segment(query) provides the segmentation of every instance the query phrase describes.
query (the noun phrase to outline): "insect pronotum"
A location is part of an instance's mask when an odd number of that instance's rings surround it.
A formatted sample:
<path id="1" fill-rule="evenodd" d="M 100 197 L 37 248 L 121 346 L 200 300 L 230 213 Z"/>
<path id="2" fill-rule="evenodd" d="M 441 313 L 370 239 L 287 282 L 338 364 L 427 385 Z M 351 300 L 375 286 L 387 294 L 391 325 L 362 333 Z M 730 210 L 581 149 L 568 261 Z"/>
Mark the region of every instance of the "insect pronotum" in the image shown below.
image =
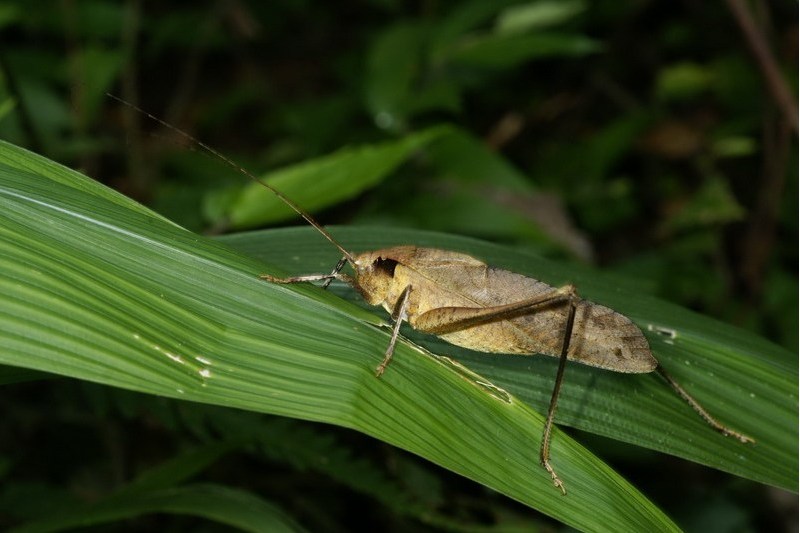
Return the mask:
<path id="1" fill-rule="evenodd" d="M 401 323 L 405 321 L 417 330 L 438 336 L 453 344 L 480 352 L 556 356 L 559 363 L 540 445 L 540 463 L 550 475 L 555 486 L 566 494 L 564 486 L 550 462 L 550 438 L 565 367 L 568 360 L 621 373 L 649 373 L 654 371 L 714 429 L 744 443 L 753 443 L 753 439 L 722 424 L 708 413 L 655 359 L 642 332 L 629 318 L 606 307 L 580 298 L 572 285 L 554 288 L 542 282 L 509 271 L 493 268 L 468 255 L 439 249 L 399 246 L 356 254 L 347 250 L 309 214 L 278 190 L 258 178 L 223 154 L 170 124 L 109 93 L 111 98 L 138 111 L 189 140 L 269 190 L 300 215 L 344 255 L 330 273 L 280 278 L 265 274 L 259 277 L 270 282 L 283 284 L 320 281 L 325 289 L 335 278 L 354 287 L 369 304 L 384 307 L 395 321 L 382 362 L 375 369 L 376 376 L 383 374 L 392 358 Z M 343 274 L 342 269 L 349 264 L 354 275 Z"/>

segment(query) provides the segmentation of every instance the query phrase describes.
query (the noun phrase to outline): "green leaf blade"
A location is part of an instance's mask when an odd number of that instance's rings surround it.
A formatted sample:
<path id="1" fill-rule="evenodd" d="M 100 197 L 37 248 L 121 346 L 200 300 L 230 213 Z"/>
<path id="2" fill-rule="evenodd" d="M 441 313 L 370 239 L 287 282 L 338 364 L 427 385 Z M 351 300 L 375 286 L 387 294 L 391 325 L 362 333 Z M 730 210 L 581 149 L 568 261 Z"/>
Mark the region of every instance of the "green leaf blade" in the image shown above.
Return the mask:
<path id="1" fill-rule="evenodd" d="M 290 198 L 307 211 L 312 212 L 351 198 L 384 179 L 413 153 L 448 130 L 434 127 L 427 130 L 409 135 L 400 140 L 342 149 L 332 154 L 272 172 L 265 177 L 266 182 Z M 236 230 L 297 217 L 297 213 L 265 187 L 255 183 L 250 183 L 228 209 L 226 216 L 231 227 Z"/>
<path id="2" fill-rule="evenodd" d="M 58 513 L 54 516 L 27 523 L 13 529 L 14 533 L 41 533 L 102 525 L 154 513 L 166 513 L 202 517 L 246 531 L 255 532 L 273 531 L 287 533 L 305 531 L 275 505 L 248 492 L 212 484 L 197 484 L 153 490 L 131 494 L 127 492 L 123 498 L 110 498 L 96 505 L 80 509 L 71 513 Z"/>
<path id="3" fill-rule="evenodd" d="M 797 358 L 784 349 L 747 332 L 625 288 L 625 280 L 596 273 L 580 266 L 557 264 L 537 256 L 471 239 L 413 229 L 329 228 L 348 250 L 361 251 L 411 243 L 463 252 L 488 261 L 492 265 L 525 274 L 555 286 L 573 282 L 584 298 L 606 305 L 632 318 L 645 334 L 656 357 L 676 379 L 720 421 L 756 439 L 755 445 L 745 445 L 712 431 L 656 374 L 634 375 L 619 374 L 575 364 L 568 365 L 559 404 L 557 423 L 668 453 L 752 479 L 796 491 L 797 463 Z M 557 364 L 555 358 L 482 354 L 461 349 L 406 328 L 403 333 L 432 352 L 449 355 L 543 413 L 547 411 Z M 335 262 L 337 254 L 319 235 L 305 227 L 225 236 L 221 240 L 247 254 L 280 266 L 292 273 L 307 272 L 318 264 L 323 272 Z M 353 291 L 342 290 L 341 295 L 358 301 Z"/>
<path id="4" fill-rule="evenodd" d="M 87 181 L 83 189 L 58 184 L 36 169 L 39 159 L 28 155 L 31 173 L 8 167 L 0 168 L 0 227 L 4 228 L 0 256 L 11 258 L 0 266 L 0 315 L 10 318 L 28 310 L 22 322 L 0 320 L 0 362 L 159 395 L 342 425 L 376 436 L 450 468 L 577 528 L 676 530 L 675 525 L 632 486 L 562 432 L 555 431 L 552 457 L 571 494 L 564 499 L 538 464 L 538 449 L 543 417 L 518 400 L 505 402 L 444 360 L 423 353 L 407 343 L 399 345 L 390 371 L 379 380 L 372 375 L 390 335 L 374 315 L 315 288 L 278 286 L 258 281 L 258 272 L 278 270 L 157 218 L 86 191 L 98 186 Z M 0 163 L 16 148 L 0 143 Z M 59 279 L 70 293 L 52 291 Z M 39 263 L 29 265 L 32 250 Z M 27 265 L 14 271 L 12 264 Z"/>

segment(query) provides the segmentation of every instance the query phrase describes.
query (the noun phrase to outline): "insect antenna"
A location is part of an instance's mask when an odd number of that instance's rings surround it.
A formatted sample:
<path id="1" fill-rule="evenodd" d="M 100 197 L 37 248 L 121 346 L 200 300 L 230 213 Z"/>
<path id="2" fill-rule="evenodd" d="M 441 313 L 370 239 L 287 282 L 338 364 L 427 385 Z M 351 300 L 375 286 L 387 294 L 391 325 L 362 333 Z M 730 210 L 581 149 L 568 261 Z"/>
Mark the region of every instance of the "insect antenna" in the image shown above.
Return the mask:
<path id="1" fill-rule="evenodd" d="M 316 229 L 342 253 L 347 262 L 354 266 L 355 261 L 352 255 L 338 243 L 330 233 L 307 212 L 277 189 L 259 179 L 248 170 L 217 150 L 184 131 L 131 103 L 113 94 L 107 92 L 106 96 L 141 113 L 154 121 L 176 133 L 198 146 L 209 154 L 218 158 L 231 167 L 235 169 L 255 182 L 269 190 Z"/>

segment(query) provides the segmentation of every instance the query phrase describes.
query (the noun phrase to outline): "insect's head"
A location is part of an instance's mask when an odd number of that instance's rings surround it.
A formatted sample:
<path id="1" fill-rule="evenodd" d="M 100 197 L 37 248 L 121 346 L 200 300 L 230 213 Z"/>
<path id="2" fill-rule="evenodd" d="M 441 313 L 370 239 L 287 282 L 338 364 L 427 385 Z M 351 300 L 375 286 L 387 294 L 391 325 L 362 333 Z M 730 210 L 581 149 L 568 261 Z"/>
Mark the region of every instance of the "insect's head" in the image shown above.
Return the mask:
<path id="1" fill-rule="evenodd" d="M 355 270 L 356 287 L 360 291 L 367 302 L 372 305 L 379 305 L 386 299 L 394 278 L 396 268 L 398 261 L 385 256 L 381 251 L 359 254 L 354 259 L 353 266 Z"/>

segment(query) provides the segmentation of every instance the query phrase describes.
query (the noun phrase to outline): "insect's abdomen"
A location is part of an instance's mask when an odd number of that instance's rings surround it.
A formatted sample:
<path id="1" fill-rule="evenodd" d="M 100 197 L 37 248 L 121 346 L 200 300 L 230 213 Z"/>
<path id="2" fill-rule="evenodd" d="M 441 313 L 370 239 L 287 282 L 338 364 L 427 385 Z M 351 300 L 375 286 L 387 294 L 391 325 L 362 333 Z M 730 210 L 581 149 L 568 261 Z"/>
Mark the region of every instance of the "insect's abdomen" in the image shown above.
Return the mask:
<path id="1" fill-rule="evenodd" d="M 413 287 L 409 311 L 409 322 L 414 326 L 414 318 L 431 309 L 446 307 L 492 307 L 532 298 L 554 290 L 549 285 L 518 274 L 477 264 L 457 267 L 417 262 L 413 269 L 399 266 L 395 274 L 397 285 L 400 290 L 410 283 Z M 568 359 L 592 366 L 628 373 L 646 373 L 654 370 L 657 364 L 641 331 L 626 317 L 606 307 L 581 299 L 577 306 Z M 560 356 L 568 312 L 566 304 L 560 303 L 512 319 L 487 323 L 440 335 L 445 340 L 456 345 L 482 352 Z"/>

